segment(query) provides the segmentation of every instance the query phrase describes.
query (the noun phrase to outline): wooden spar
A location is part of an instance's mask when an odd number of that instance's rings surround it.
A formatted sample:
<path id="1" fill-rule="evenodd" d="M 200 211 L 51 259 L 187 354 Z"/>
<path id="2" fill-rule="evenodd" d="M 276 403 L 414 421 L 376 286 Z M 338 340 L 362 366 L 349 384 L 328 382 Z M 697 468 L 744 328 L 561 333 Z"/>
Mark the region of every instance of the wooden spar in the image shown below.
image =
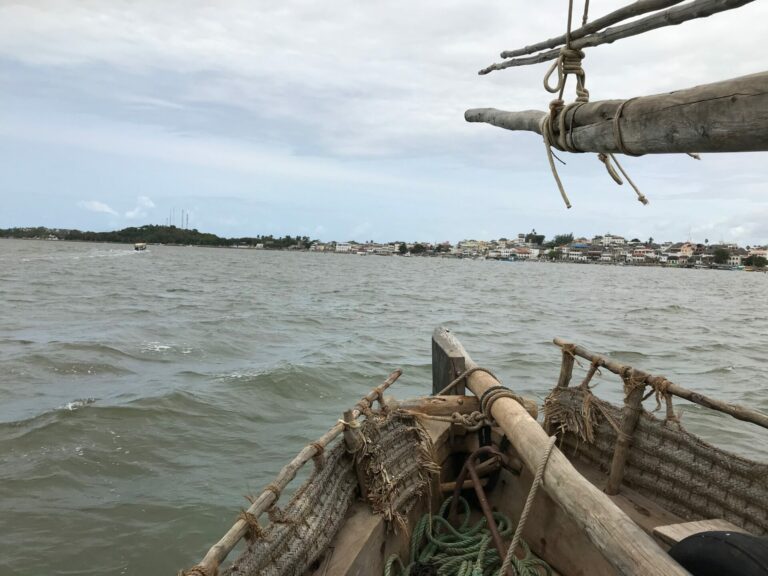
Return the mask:
<path id="1" fill-rule="evenodd" d="M 653 376 L 641 370 L 633 369 L 610 358 L 590 351 L 582 347 L 569 343 L 562 339 L 556 337 L 553 342 L 562 348 L 568 347 L 575 355 L 586 359 L 592 362 L 600 362 L 601 366 L 616 374 L 621 375 L 632 369 L 635 379 L 645 379 L 651 386 L 656 382 L 664 381 L 665 391 L 672 395 L 715 410 L 726 413 L 737 419 L 753 423 L 768 429 L 768 415 L 739 405 L 732 404 L 711 398 L 670 382 L 662 378 Z"/>
<path id="2" fill-rule="evenodd" d="M 574 40 L 570 44 L 571 49 L 579 49 L 607 44 L 670 25 L 677 25 L 690 20 L 707 17 L 720 12 L 740 7 L 755 0 L 694 0 L 681 6 L 674 7 L 626 24 L 607 29 L 597 33 Z M 553 49 L 533 56 L 511 60 L 491 65 L 479 71 L 479 75 L 484 75 L 496 70 L 501 70 L 511 67 L 535 64 L 557 59 L 560 55 L 560 49 Z M 508 52 L 503 52 L 501 57 L 505 57 Z"/>
<path id="3" fill-rule="evenodd" d="M 274 481 L 255 499 L 246 512 L 257 519 L 263 513 L 270 508 L 278 498 L 278 493 L 284 489 L 304 464 L 317 455 L 319 446 L 323 449 L 345 430 L 345 425 L 340 422 L 331 428 L 315 442 L 308 445 L 302 449 L 294 459 L 281 469 Z M 194 568 L 205 574 L 216 574 L 219 566 L 227 556 L 248 531 L 248 523 L 244 520 L 239 518 L 219 542 L 213 545 L 200 563 Z M 354 419 L 359 417 L 363 408 L 370 407 L 374 401 L 382 398 L 382 393 L 400 377 L 402 371 L 397 369 L 380 385 L 372 390 L 359 402 L 355 406 L 351 415 Z"/>
<path id="4" fill-rule="evenodd" d="M 668 93 L 623 100 L 596 101 L 565 108 L 558 112 L 551 124 L 557 136 L 559 126 L 569 127 L 567 138 L 575 152 L 624 153 L 634 155 L 672 153 L 768 151 L 768 71 L 751 75 Z M 541 134 L 541 124 L 548 113 L 541 111 L 506 112 L 490 108 L 466 110 L 465 121 L 487 123 L 513 131 L 528 131 Z M 616 114 L 622 104 L 621 117 L 616 121 Z M 623 147 L 617 141 L 617 133 L 623 142 Z"/>
<path id="5" fill-rule="evenodd" d="M 619 574 L 631 576 L 670 576 L 688 574 L 677 563 L 660 548 L 653 539 L 640 528 L 605 495 L 581 475 L 561 452 L 554 447 L 544 471 L 542 487 L 563 510 L 568 513 Z M 522 406 L 511 398 L 501 397 L 494 402 L 491 409 L 494 418 L 530 470 L 536 470 L 549 444 L 549 438 L 537 421 L 530 417 Z M 474 394 L 480 396 L 498 382 L 488 374 L 478 371 L 468 377 L 468 386 Z M 463 348 L 454 335 L 444 328 L 437 328 L 432 336 L 436 341 Z M 465 350 L 466 368 L 476 366 Z"/>
<path id="6" fill-rule="evenodd" d="M 684 0 L 639 0 L 629 5 L 620 8 L 604 16 L 598 18 L 571 32 L 571 41 L 575 40 L 596 32 L 606 27 L 621 21 L 678 4 Z M 506 59 L 535 53 L 543 50 L 557 47 L 566 43 L 566 34 L 561 35 L 520 49 L 502 52 L 501 57 Z"/>

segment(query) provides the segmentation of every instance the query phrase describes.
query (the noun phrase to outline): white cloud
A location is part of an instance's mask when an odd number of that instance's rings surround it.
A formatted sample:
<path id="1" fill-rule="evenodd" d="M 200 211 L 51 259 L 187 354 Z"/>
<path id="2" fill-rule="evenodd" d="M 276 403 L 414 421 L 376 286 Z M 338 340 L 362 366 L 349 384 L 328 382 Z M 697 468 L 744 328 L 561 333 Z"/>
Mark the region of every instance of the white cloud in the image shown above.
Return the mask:
<path id="1" fill-rule="evenodd" d="M 155 206 L 154 202 L 149 198 L 145 196 L 140 196 L 137 200 L 137 204 L 135 208 L 126 212 L 125 217 L 129 219 L 142 218 L 148 216 L 145 209 L 154 208 Z"/>
<path id="2" fill-rule="evenodd" d="M 198 194 L 211 198 L 225 194 L 269 196 L 269 206 L 304 204 L 312 191 L 324 194 L 322 206 L 347 205 L 349 220 L 324 220 L 323 236 L 343 236 L 358 222 L 370 221 L 366 234 L 386 228 L 370 215 L 382 196 L 394 200 L 433 198 L 447 207 L 428 222 L 415 217 L 399 235 L 416 238 L 428 232 L 439 238 L 461 236 L 485 228 L 495 235 L 511 235 L 518 221 L 550 233 L 636 230 L 641 235 L 678 237 L 705 223 L 731 217 L 734 229 L 756 209 L 766 206 L 766 155 L 707 155 L 700 164 L 684 157 L 627 159 L 632 177 L 651 199 L 651 207 L 641 207 L 628 191 L 614 187 L 591 155 L 570 156 L 561 173 L 575 208 L 565 213 L 546 164 L 541 138 L 463 122 L 464 109 L 486 105 L 507 109 L 545 108 L 551 98 L 540 86 L 546 65 L 511 69 L 479 78 L 475 72 L 496 59 L 499 52 L 556 35 L 565 28 L 565 10 L 548 11 L 523 0 L 491 0 L 478 7 L 460 0 L 370 3 L 336 0 L 323 4 L 294 0 L 279 2 L 176 0 L 115 3 L 92 0 L 37 0 L 25 3 L 0 3 L 0 88 L 6 87 L 0 138 L 38 143 L 57 151 L 78 149 L 97 158 L 114 157 L 117 168 L 134 173 L 137 166 L 148 166 L 145 183 L 160 194 L 180 195 L 165 184 L 190 171 L 215 171 L 222 180 L 196 181 Z M 584 64 L 593 101 L 661 92 L 762 70 L 765 64 L 759 41 L 768 17 L 768 2 L 753 2 L 740 9 L 589 50 Z M 95 187 L 90 194 L 117 206 L 130 207 L 132 202 L 113 190 L 107 198 Z M 592 19 L 627 2 L 607 0 L 592 7 Z M 764 226 L 744 225 L 745 241 L 765 234 Z M 140 218 L 150 207 L 139 205 L 121 213 L 127 218 Z M 451 226 L 449 216 L 456 210 L 467 216 Z M 701 46 L 701 38 L 718 38 L 718 45 Z M 670 223 L 669 230 L 653 230 L 661 219 Z M 359 202 L 352 206 L 344 196 L 353 191 Z"/>
<path id="3" fill-rule="evenodd" d="M 82 201 L 78 202 L 78 206 L 92 212 L 99 213 L 104 213 L 116 216 L 119 214 L 107 204 L 99 201 L 92 200 L 90 201 Z"/>

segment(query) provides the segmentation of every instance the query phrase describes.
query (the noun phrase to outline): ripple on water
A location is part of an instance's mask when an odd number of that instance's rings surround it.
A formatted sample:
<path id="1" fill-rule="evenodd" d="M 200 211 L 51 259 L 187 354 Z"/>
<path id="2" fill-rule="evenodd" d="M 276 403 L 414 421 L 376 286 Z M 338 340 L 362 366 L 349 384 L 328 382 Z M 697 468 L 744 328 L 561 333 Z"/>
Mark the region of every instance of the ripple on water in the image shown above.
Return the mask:
<path id="1" fill-rule="evenodd" d="M 247 494 L 256 493 L 299 449 L 329 428 L 342 413 L 397 366 L 405 370 L 391 392 L 402 397 L 422 395 L 431 390 L 430 335 L 436 325 L 453 328 L 478 363 L 495 371 L 505 384 L 541 400 L 557 379 L 561 351 L 551 343 L 556 335 L 716 397 L 766 410 L 764 354 L 768 344 L 764 276 L 618 267 L 490 263 L 411 258 L 362 258 L 327 255 L 162 247 L 134 259 L 132 247 L 2 241 L 3 325 L 0 332 L 0 490 L 0 532 L 8 545 L 0 561 L 0 573 L 22 565 L 25 573 L 172 573 L 192 563 L 227 529 Z M 715 445 L 767 459 L 765 438 L 743 423 L 685 405 L 683 423 Z M 614 401 L 621 400 L 621 380 L 607 373 L 594 377 L 600 394 Z M 583 378 L 587 367 L 577 367 L 573 381 Z"/>

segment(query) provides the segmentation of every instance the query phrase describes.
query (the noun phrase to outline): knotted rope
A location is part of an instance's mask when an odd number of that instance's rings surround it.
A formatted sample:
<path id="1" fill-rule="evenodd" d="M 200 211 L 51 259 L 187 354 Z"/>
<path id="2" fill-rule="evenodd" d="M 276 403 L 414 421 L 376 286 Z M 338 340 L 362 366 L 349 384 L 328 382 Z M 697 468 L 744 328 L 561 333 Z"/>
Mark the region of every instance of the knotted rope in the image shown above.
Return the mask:
<path id="1" fill-rule="evenodd" d="M 263 538 L 265 534 L 263 529 L 258 521 L 258 518 L 253 514 L 246 510 L 242 510 L 236 519 L 241 520 L 247 525 L 247 531 L 244 537 L 247 541 L 251 542 Z"/>
<path id="2" fill-rule="evenodd" d="M 480 401 L 481 410 L 485 417 L 492 425 L 495 424 L 492 414 L 492 406 L 499 398 L 511 398 L 525 408 L 525 406 L 522 398 L 503 385 L 489 387 L 481 396 Z"/>
<path id="3" fill-rule="evenodd" d="M 572 207 L 554 162 L 555 156 L 552 150 L 552 145 L 562 151 L 581 152 L 573 143 L 573 123 L 577 109 L 589 101 L 589 92 L 586 88 L 586 74 L 582 66 L 585 53 L 581 50 L 571 48 L 571 29 L 573 6 L 573 0 L 569 0 L 566 39 L 565 45 L 561 49 L 558 57 L 548 69 L 543 80 L 545 91 L 559 95 L 549 104 L 549 113 L 541 120 L 540 127 L 550 168 L 564 203 L 568 209 Z M 648 204 L 648 199 L 641 192 L 612 153 L 608 154 L 600 153 L 597 157 L 604 165 L 611 178 L 619 185 L 623 185 L 622 179 L 612 165 L 612 161 L 636 193 L 641 204 Z M 613 130 L 617 148 L 625 155 L 637 156 L 626 149 L 621 134 L 620 118 L 624 107 L 631 99 L 622 102 L 617 109 L 613 121 Z M 576 76 L 576 97 L 574 102 L 566 105 L 563 99 L 565 86 L 568 75 Z M 584 14 L 582 20 L 582 27 L 588 19 L 589 0 L 585 0 Z M 557 71 L 557 82 L 554 86 L 550 85 L 550 78 Z M 556 134 L 553 125 L 556 117 L 558 131 Z M 570 116 L 570 126 L 566 128 L 566 120 Z"/>

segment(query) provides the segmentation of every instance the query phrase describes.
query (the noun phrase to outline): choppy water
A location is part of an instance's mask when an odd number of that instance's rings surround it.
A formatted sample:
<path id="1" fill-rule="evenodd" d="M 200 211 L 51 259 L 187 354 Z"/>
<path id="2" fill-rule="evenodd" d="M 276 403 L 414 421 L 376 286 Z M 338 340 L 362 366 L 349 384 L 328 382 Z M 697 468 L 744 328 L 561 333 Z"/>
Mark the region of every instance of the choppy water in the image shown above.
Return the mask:
<path id="1" fill-rule="evenodd" d="M 427 394 L 430 389 L 430 334 L 440 323 L 454 329 L 477 362 L 496 371 L 508 386 L 542 399 L 558 377 L 559 353 L 550 339 L 563 336 L 719 398 L 768 410 L 765 357 L 768 346 L 768 275 L 712 271 L 370 257 L 153 246 L 139 254 L 128 246 L 4 240 L 0 241 L 0 574 L 170 574 L 195 562 L 230 525 L 245 496 L 261 488 L 298 449 L 325 431 L 346 408 L 398 366 L 406 372 L 393 390 L 400 396 Z M 682 419 L 688 428 L 719 445 L 768 461 L 766 435 L 748 425 L 689 405 Z M 598 391 L 615 402 L 620 398 L 618 379 L 604 376 Z"/>

